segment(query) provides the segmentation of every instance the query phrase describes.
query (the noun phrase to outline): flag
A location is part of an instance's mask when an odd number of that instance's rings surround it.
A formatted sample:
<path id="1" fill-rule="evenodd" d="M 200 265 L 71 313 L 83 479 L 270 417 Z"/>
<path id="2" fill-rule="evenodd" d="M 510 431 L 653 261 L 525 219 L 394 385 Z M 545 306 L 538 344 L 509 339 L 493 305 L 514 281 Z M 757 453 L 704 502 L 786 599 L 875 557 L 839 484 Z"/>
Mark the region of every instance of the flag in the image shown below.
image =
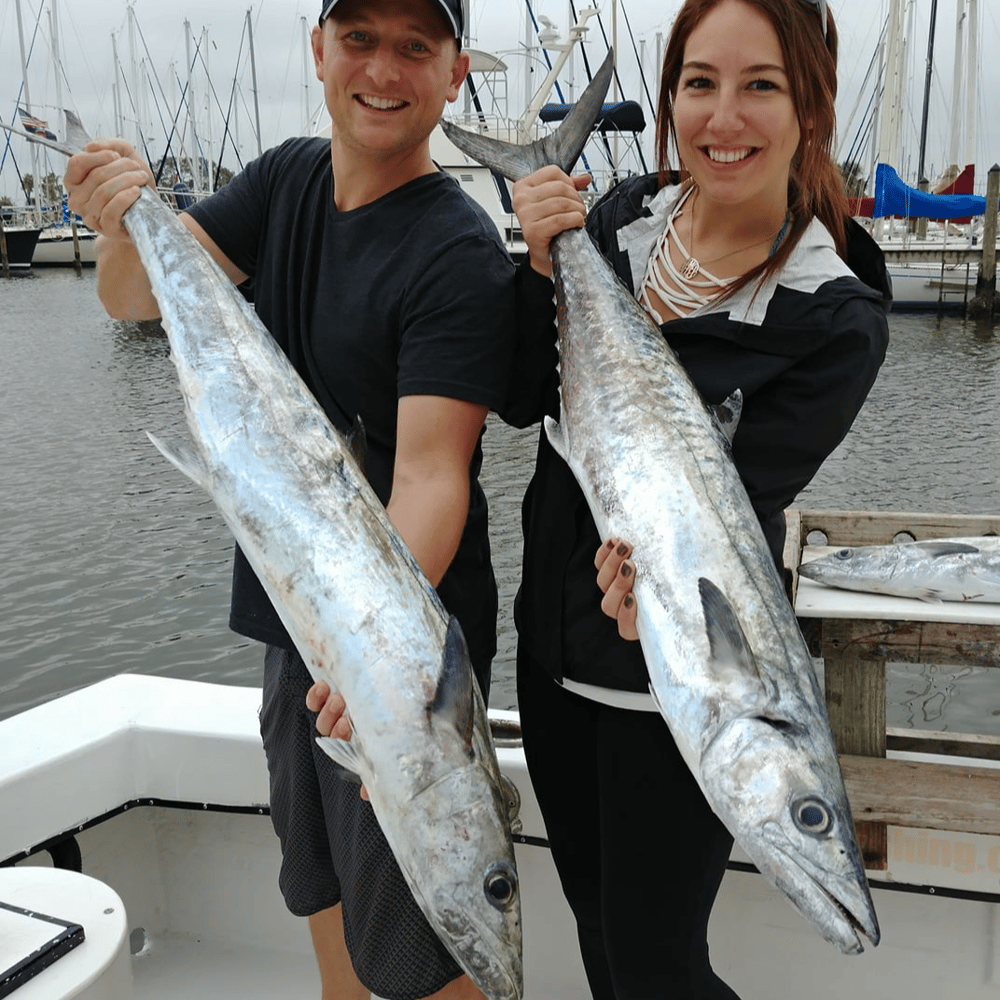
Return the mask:
<path id="1" fill-rule="evenodd" d="M 22 108 L 18 107 L 18 111 L 23 128 L 30 133 L 38 135 L 48 140 L 57 141 L 57 135 L 48 129 L 48 123 L 31 115 Z"/>

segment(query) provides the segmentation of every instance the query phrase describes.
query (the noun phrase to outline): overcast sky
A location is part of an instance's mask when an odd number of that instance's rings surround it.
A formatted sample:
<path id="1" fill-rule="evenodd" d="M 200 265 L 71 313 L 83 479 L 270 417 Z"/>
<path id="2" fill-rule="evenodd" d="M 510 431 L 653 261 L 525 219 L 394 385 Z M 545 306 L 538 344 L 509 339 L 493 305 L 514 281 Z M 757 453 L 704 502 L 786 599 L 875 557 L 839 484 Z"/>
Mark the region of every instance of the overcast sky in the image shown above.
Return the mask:
<path id="1" fill-rule="evenodd" d="M 202 134 L 211 132 L 212 148 L 218 150 L 225 110 L 235 104 L 230 126 L 244 160 L 256 154 L 252 80 L 246 24 L 248 8 L 252 19 L 262 144 L 266 147 L 303 130 L 310 113 L 320 109 L 321 91 L 311 72 L 304 78 L 305 35 L 318 16 L 319 0 L 259 0 L 251 6 L 241 0 L 71 0 L 56 0 L 65 78 L 63 105 L 76 109 L 93 135 L 115 131 L 113 35 L 118 52 L 121 101 L 125 105 L 126 132 L 134 141 L 135 102 L 139 105 L 151 154 L 161 154 L 187 73 L 185 19 L 191 24 L 192 47 L 207 55 L 207 76 L 202 62 L 193 81 L 196 103 L 217 109 L 198 126 Z M 839 120 L 846 154 L 852 147 L 871 95 L 871 82 L 864 86 L 888 7 L 888 0 L 831 0 L 841 33 Z M 542 80 L 541 54 L 525 57 L 525 4 L 520 0 L 472 0 L 471 46 L 500 55 L 508 65 L 508 98 L 512 114 L 523 108 L 527 66 L 535 66 L 534 82 Z M 681 0 L 618 0 L 619 61 L 625 97 L 643 100 L 634 50 L 644 49 L 647 85 L 654 94 L 657 32 L 665 38 Z M 949 142 L 956 0 L 939 0 L 925 173 L 932 176 L 945 165 Z M 1000 51 L 1000 5 L 991 0 L 979 0 L 980 52 L 987 52 L 977 109 L 976 150 L 977 180 L 984 184 L 987 167 L 1000 160 L 1000 120 L 983 112 L 1000 88 L 1000 61 L 990 54 Z M 49 26 L 53 0 L 20 0 L 26 46 L 34 45 L 27 77 L 35 116 L 58 123 Z M 909 100 L 899 172 L 912 179 L 915 175 L 931 0 L 912 0 L 912 40 L 907 69 Z M 0 0 L 0 117 L 10 124 L 21 85 L 16 0 Z M 602 15 L 591 20 L 586 47 L 591 66 L 598 65 L 605 52 L 604 34 L 612 33 L 612 0 L 594 0 Z M 533 0 L 535 16 L 546 15 L 566 34 L 569 0 Z M 133 96 L 132 35 L 137 55 L 150 69 L 139 98 Z M 0 193 L 21 201 L 17 178 L 8 159 L 0 173 Z M 32 172 L 31 158 L 20 139 L 12 145 L 22 172 Z M 230 140 L 221 161 L 233 170 L 240 166 Z M 38 172 L 63 171 L 59 156 L 39 163 Z M 653 129 L 650 123 L 644 142 L 650 156 Z M 129 31 L 128 6 L 134 10 L 136 31 Z M 578 59 L 575 77 L 582 80 L 584 68 Z M 860 111 L 852 117 L 860 93 Z M 871 157 L 866 146 L 860 158 Z"/>

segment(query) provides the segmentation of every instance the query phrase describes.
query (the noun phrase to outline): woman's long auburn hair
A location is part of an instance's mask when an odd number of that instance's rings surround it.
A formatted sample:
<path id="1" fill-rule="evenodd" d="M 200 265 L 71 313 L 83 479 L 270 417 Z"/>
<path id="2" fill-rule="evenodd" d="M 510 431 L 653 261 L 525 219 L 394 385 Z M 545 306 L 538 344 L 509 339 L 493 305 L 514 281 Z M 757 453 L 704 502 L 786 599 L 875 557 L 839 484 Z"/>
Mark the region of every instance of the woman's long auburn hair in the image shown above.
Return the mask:
<path id="1" fill-rule="evenodd" d="M 801 135 L 799 147 L 792 161 L 787 202 L 792 215 L 790 230 L 773 256 L 744 275 L 727 290 L 728 295 L 758 278 L 764 279 L 782 268 L 814 216 L 824 224 L 834 239 L 838 255 L 846 259 L 846 226 L 849 216 L 845 185 L 832 157 L 835 122 L 838 35 L 832 14 L 827 12 L 828 38 L 824 40 L 818 8 L 803 0 L 737 0 L 760 10 L 768 18 L 778 35 Z M 686 40 L 709 11 L 725 0 L 686 0 L 674 23 L 664 55 L 656 135 L 660 186 L 667 185 L 673 173 L 668 159 L 671 141 L 677 147 L 673 110 L 683 64 Z"/>

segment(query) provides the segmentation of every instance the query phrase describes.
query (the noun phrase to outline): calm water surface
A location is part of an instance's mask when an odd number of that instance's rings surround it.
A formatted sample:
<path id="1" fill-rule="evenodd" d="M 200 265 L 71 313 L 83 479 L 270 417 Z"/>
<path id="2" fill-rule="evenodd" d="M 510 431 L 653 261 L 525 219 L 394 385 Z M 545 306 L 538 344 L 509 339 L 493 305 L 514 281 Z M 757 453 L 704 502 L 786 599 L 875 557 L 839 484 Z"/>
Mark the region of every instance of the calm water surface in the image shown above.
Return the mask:
<path id="1" fill-rule="evenodd" d="M 158 330 L 110 321 L 96 300 L 92 270 L 80 277 L 59 269 L 0 283 L 0 457 L 3 461 L 0 505 L 0 718 L 116 673 L 127 671 L 243 685 L 260 683 L 261 648 L 227 630 L 231 539 L 212 502 L 161 457 L 145 437 L 148 429 L 169 440 L 186 436 L 182 406 L 165 338 Z M 1000 338 L 957 319 L 912 314 L 893 316 L 890 354 L 873 394 L 848 438 L 797 502 L 802 507 L 998 514 L 1000 504 Z M 515 636 L 509 612 L 517 584 L 520 550 L 519 506 L 534 458 L 536 431 L 516 432 L 492 419 L 487 431 L 484 484 L 491 502 L 494 557 L 501 594 L 501 617 L 492 706 L 515 707 L 513 671 Z M 890 670 L 891 724 L 1000 732 L 1000 688 L 982 668 L 948 671 L 928 666 Z"/>

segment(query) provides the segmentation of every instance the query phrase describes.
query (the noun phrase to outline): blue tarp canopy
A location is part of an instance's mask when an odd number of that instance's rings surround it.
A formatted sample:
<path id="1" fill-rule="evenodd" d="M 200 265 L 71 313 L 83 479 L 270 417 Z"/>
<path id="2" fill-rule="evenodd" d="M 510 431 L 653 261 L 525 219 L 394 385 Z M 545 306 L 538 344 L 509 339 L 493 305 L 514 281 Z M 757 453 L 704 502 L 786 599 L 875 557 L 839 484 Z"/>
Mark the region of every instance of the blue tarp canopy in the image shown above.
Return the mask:
<path id="1" fill-rule="evenodd" d="M 986 215 L 986 199 L 980 196 L 968 195 L 950 195 L 926 193 L 906 185 L 901 181 L 893 168 L 885 164 L 877 164 L 876 174 L 873 217 L 895 216 L 909 218 L 952 219 Z"/>
<path id="2" fill-rule="evenodd" d="M 635 100 L 627 101 L 606 103 L 602 105 L 601 116 L 596 125 L 597 129 L 602 132 L 617 131 L 642 132 L 646 124 L 642 108 Z M 542 122 L 554 122 L 563 120 L 575 105 L 560 103 L 551 103 L 543 106 L 538 113 Z"/>

